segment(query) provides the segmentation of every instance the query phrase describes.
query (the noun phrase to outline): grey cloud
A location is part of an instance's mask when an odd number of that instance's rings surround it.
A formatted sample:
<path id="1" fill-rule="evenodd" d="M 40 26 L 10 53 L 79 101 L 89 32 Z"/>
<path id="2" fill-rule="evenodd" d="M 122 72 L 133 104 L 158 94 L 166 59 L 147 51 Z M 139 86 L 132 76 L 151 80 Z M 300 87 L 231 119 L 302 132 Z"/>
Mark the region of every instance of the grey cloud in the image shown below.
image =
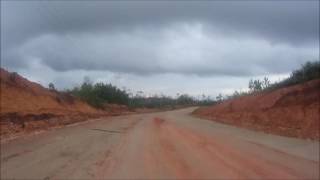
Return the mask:
<path id="1" fill-rule="evenodd" d="M 229 38 L 226 34 L 215 34 L 211 32 L 207 32 L 205 27 L 200 24 L 178 24 L 174 26 L 168 26 L 165 30 L 149 31 L 134 31 L 130 33 L 101 33 L 95 34 L 87 33 L 68 35 L 61 35 L 49 34 L 41 36 L 25 43 L 16 51 L 20 57 L 27 57 L 30 59 L 36 59 L 57 71 L 64 71 L 81 69 L 84 70 L 104 70 L 116 72 L 139 74 L 175 73 L 180 74 L 213 75 L 246 76 L 271 73 L 280 73 L 287 72 L 298 66 L 301 61 L 310 60 L 317 56 L 317 49 L 311 48 L 294 47 L 286 45 L 273 45 L 262 39 Z M 26 62 L 26 58 L 20 60 Z"/>
<path id="2" fill-rule="evenodd" d="M 79 2 L 70 2 L 28 1 L 24 2 L 20 1 L 2 1 L 1 18 L 4 43 L 9 45 L 18 42 L 46 33 L 68 33 L 94 31 L 127 31 L 135 27 L 143 27 L 147 26 L 158 27 L 164 26 L 171 23 L 182 22 L 200 22 L 205 23 L 213 27 L 229 32 L 260 36 L 276 43 L 289 43 L 293 44 L 310 43 L 317 43 L 319 38 L 319 1 L 314 1 L 301 2 L 299 1 L 265 2 L 267 1 L 260 2 L 256 1 L 226 2 L 215 1 L 211 2 L 165 2 L 158 1 L 154 2 L 142 2 L 136 1 L 132 2 L 124 1 L 119 2 L 107 1 L 103 1 L 93 2 L 89 1 Z"/>
<path id="3" fill-rule="evenodd" d="M 3 66 L 21 68 L 41 64 L 59 72 L 79 70 L 92 71 L 96 70 L 138 74 L 140 75 L 165 73 L 186 74 L 194 74 L 202 76 L 215 75 L 248 76 L 272 73 L 283 73 L 288 72 L 300 65 L 304 61 L 318 58 L 319 38 L 319 1 L 285 1 L 277 2 L 243 1 L 239 2 L 231 1 L 226 2 L 214 1 L 189 2 L 179 1 L 172 2 L 160 1 L 153 2 L 139 1 L 130 2 L 126 1 L 117 2 L 113 1 L 72 1 L 68 2 L 54 1 L 1 1 L 1 58 Z"/>

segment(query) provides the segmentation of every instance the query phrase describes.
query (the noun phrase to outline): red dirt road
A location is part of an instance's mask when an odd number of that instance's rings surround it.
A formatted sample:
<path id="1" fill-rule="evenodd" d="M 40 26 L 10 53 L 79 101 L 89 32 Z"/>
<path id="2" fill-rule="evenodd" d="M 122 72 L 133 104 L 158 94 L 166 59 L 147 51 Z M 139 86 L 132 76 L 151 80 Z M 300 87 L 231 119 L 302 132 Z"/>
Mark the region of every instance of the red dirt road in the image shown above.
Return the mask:
<path id="1" fill-rule="evenodd" d="M 183 179 L 302 179 L 319 179 L 319 142 L 302 140 L 271 135 L 251 131 L 196 118 L 188 115 L 194 108 L 173 111 L 115 117 L 93 121 L 13 140 L 1 144 L 1 178 L 40 178 L 55 179 L 59 178 L 76 179 L 84 178 L 111 179 L 127 179 L 131 178 L 166 179 L 170 178 Z"/>

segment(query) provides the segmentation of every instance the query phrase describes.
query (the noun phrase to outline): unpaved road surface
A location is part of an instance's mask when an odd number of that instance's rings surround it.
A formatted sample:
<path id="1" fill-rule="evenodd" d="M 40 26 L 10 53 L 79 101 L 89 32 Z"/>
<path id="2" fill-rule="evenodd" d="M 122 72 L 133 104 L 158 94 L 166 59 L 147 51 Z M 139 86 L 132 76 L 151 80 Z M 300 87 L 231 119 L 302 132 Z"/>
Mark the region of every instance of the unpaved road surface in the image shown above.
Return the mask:
<path id="1" fill-rule="evenodd" d="M 122 116 L 93 120 L 88 122 L 28 136 L 1 143 L 1 179 L 11 178 L 32 179 L 111 179 L 148 178 L 153 179 L 184 178 L 200 179 L 319 179 L 319 142 L 309 141 L 270 135 L 237 128 L 193 117 L 188 114 L 195 108 L 189 108 L 173 111 Z"/>

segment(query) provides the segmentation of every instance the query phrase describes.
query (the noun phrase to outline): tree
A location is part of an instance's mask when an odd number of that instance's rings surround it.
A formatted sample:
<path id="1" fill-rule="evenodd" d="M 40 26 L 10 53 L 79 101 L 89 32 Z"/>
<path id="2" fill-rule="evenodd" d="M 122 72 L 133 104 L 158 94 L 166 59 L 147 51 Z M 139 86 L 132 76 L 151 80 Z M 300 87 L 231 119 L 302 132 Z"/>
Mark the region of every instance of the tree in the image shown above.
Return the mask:
<path id="1" fill-rule="evenodd" d="M 257 91 L 261 91 L 262 89 L 262 81 L 258 80 L 254 80 L 254 90 Z"/>
<path id="2" fill-rule="evenodd" d="M 250 79 L 248 87 L 252 93 L 254 90 L 254 84 L 252 79 Z"/>
<path id="3" fill-rule="evenodd" d="M 181 105 L 189 105 L 194 103 L 194 101 L 193 97 L 190 96 L 186 94 L 184 94 L 180 95 L 177 99 L 177 103 Z"/>
<path id="4" fill-rule="evenodd" d="M 49 90 L 55 90 L 55 87 L 53 83 L 51 83 L 53 82 L 49 83 L 48 88 L 49 86 Z"/>
<path id="5" fill-rule="evenodd" d="M 263 88 L 263 82 L 258 79 L 256 80 L 252 80 L 252 78 L 249 82 L 249 86 L 248 86 L 251 92 L 261 91 Z"/>
<path id="6" fill-rule="evenodd" d="M 216 96 L 216 101 L 218 102 L 222 102 L 223 101 L 223 97 L 221 93 L 220 92 L 218 96 Z"/>
<path id="7" fill-rule="evenodd" d="M 265 89 L 269 87 L 270 85 L 270 80 L 266 77 L 264 77 L 262 84 L 262 89 Z"/>
<path id="8" fill-rule="evenodd" d="M 232 96 L 232 98 L 238 97 L 242 94 L 236 90 L 236 92 L 235 90 Z"/>

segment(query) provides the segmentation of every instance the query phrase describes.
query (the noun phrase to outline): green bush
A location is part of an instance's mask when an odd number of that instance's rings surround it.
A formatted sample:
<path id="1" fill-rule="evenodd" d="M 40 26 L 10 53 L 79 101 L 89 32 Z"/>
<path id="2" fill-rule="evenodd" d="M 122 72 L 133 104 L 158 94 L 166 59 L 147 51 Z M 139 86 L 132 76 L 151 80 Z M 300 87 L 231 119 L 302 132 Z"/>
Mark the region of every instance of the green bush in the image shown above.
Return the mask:
<path id="1" fill-rule="evenodd" d="M 249 90 L 248 92 L 240 92 L 236 91 L 231 95 L 222 96 L 222 94 L 218 94 L 220 95 L 216 97 L 217 102 L 220 102 L 225 100 L 232 99 L 242 96 L 249 95 L 257 92 L 273 90 L 298 84 L 306 82 L 315 79 L 319 79 L 320 77 L 320 62 L 318 61 L 315 61 L 311 62 L 307 62 L 304 64 L 298 69 L 293 71 L 289 77 L 281 81 L 273 83 L 270 83 L 269 79 L 266 77 L 263 78 L 263 80 L 255 79 L 256 80 L 251 79 L 249 82 L 248 86 Z"/>
<path id="2" fill-rule="evenodd" d="M 55 87 L 53 83 L 49 83 L 49 84 L 48 86 L 49 90 L 54 91 L 55 89 Z"/>
<path id="3" fill-rule="evenodd" d="M 99 83 L 93 84 L 88 81 L 84 81 L 80 87 L 76 87 L 71 90 L 71 94 L 77 97 L 91 105 L 98 108 L 103 108 L 103 105 L 106 103 L 123 104 L 127 105 L 129 100 L 129 98 L 128 94 L 124 91 L 110 84 Z"/>
<path id="4" fill-rule="evenodd" d="M 101 82 L 93 84 L 88 77 L 85 77 L 83 83 L 79 86 L 74 87 L 72 90 L 66 90 L 66 92 L 80 98 L 80 99 L 97 108 L 102 108 L 107 103 L 128 105 L 131 108 L 145 107 L 148 108 L 173 108 L 179 105 L 210 105 L 216 103 L 208 97 L 203 96 L 202 100 L 196 100 L 196 98 L 186 94 L 179 95 L 175 98 L 163 95 L 159 96 L 156 95 L 149 97 L 144 96 L 142 91 L 138 91 L 134 97 L 131 93 L 130 97 L 129 94 L 126 90 L 122 90 L 111 84 L 101 83 Z"/>
<path id="5" fill-rule="evenodd" d="M 293 85 L 306 82 L 311 80 L 320 78 L 320 62 L 318 61 L 315 61 L 311 62 L 307 62 L 300 67 L 302 68 L 293 71 L 290 76 L 290 77 L 279 82 L 277 82 L 271 85 L 270 88 L 266 88 L 269 89 L 276 89 Z"/>

